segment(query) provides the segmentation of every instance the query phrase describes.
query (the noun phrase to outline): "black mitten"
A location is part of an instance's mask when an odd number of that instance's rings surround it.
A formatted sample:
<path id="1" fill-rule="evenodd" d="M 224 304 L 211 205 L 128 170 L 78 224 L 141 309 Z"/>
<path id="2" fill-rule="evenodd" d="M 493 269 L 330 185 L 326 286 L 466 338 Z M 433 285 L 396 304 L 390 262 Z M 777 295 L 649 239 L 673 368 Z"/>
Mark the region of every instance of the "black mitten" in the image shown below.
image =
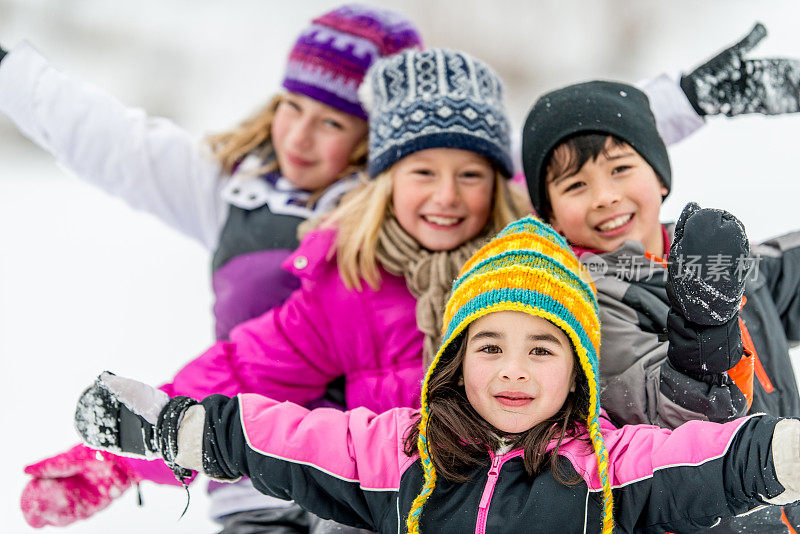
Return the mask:
<path id="1" fill-rule="evenodd" d="M 670 248 L 667 287 L 667 294 L 671 305 L 667 320 L 668 358 L 676 369 L 702 381 L 719 385 L 727 380 L 726 371 L 738 363 L 743 353 L 738 316 L 738 311 L 750 265 L 749 245 L 743 225 L 732 215 L 722 210 L 702 209 L 695 203 L 689 203 L 684 209 L 676 225 L 674 238 Z"/>
<path id="2" fill-rule="evenodd" d="M 787 58 L 745 59 L 744 55 L 755 47 L 767 34 L 767 29 L 758 22 L 742 40 L 726 49 L 705 63 L 681 78 L 680 85 L 696 112 L 701 115 L 723 114 L 730 116 L 751 113 L 773 115 L 800 111 L 800 60 Z"/>
<path id="3" fill-rule="evenodd" d="M 90 387 L 86 389 L 79 399 L 75 414 L 75 426 L 84 443 L 92 447 L 125 456 L 163 459 L 181 481 L 191 475 L 191 471 L 178 466 L 174 460 L 178 453 L 177 433 L 185 409 L 199 403 L 188 397 L 175 397 L 171 399 L 163 392 L 140 382 L 124 378 L 105 372 L 100 375 Z"/>
<path id="4" fill-rule="evenodd" d="M 722 325 L 703 326 L 689 321 L 673 308 L 669 310 L 667 322 L 668 358 L 673 367 L 681 373 L 706 383 L 718 386 L 731 383 L 726 372 L 737 364 L 743 355 L 743 349 L 738 314 Z"/>
<path id="5" fill-rule="evenodd" d="M 133 412 L 119 400 L 117 396 L 108 389 L 99 377 L 90 387 L 85 390 L 79 399 L 74 418 L 75 426 L 84 443 L 94 448 L 118 454 L 151 459 L 161 457 L 156 434 L 156 426 Z"/>
<path id="6" fill-rule="evenodd" d="M 1 45 L 0 48 L 0 61 L 1 63 L 3 59 L 7 53 L 7 52 Z"/>
<path id="7" fill-rule="evenodd" d="M 674 238 L 669 253 L 667 292 L 671 305 L 688 320 L 699 325 L 723 325 L 737 314 L 743 294 L 749 265 L 749 243 L 742 223 L 727 211 L 716 209 L 702 209 L 695 203 L 689 203 L 684 209 L 676 225 Z"/>

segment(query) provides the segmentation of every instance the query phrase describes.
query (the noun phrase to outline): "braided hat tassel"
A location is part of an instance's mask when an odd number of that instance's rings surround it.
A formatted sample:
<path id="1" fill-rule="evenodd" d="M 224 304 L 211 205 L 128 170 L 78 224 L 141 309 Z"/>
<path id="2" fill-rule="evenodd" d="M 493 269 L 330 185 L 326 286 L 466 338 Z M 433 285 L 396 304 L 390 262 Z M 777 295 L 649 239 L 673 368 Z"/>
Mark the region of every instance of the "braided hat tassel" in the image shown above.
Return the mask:
<path id="1" fill-rule="evenodd" d="M 586 357 L 579 357 L 581 366 L 587 378 L 590 390 L 590 397 L 589 416 L 587 422 L 587 426 L 593 446 L 598 464 L 598 473 L 603 487 L 602 534 L 609 534 L 613 533 L 613 497 L 608 472 L 608 458 L 600 429 L 599 418 L 600 409 L 598 400 L 599 396 L 595 371 Z"/>

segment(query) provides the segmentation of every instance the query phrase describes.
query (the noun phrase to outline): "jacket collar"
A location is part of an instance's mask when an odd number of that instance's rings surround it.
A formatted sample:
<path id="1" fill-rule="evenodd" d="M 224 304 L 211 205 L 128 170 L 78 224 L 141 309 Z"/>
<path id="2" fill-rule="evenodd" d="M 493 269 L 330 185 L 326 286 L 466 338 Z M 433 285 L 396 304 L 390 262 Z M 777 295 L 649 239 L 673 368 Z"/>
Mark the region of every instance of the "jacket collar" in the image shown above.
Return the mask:
<path id="1" fill-rule="evenodd" d="M 674 235 L 674 223 L 661 224 L 662 232 L 663 246 L 664 252 L 663 259 L 667 259 L 673 235 Z M 608 253 L 597 249 L 586 248 L 576 245 L 570 245 L 573 251 L 579 259 L 586 254 L 592 254 L 598 256 L 602 256 Z M 620 247 L 624 247 L 629 243 L 637 243 L 634 241 L 627 241 Z"/>

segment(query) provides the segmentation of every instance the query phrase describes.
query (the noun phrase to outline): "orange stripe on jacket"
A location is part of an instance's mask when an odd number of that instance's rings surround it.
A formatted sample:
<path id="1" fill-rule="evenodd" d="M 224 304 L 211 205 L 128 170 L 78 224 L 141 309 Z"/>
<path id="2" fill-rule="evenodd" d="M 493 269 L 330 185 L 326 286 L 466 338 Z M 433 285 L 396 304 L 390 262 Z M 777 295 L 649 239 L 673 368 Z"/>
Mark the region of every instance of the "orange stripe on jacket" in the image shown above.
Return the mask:
<path id="1" fill-rule="evenodd" d="M 749 410 L 753 401 L 754 375 L 759 381 L 764 390 L 768 393 L 774 392 L 774 387 L 759 359 L 754 343 L 747 327 L 740 315 L 739 322 L 744 353 L 739 363 L 728 371 L 729 376 L 744 394 L 747 400 Z M 746 297 L 743 296 L 740 311 L 747 301 Z"/>

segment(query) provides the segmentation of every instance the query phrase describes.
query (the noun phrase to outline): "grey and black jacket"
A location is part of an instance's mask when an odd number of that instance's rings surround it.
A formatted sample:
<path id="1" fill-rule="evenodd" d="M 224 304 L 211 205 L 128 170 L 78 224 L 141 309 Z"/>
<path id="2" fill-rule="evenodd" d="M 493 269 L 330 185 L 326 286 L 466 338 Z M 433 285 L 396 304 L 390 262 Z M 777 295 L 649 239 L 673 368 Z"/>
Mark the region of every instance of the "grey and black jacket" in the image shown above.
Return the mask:
<path id="1" fill-rule="evenodd" d="M 593 270 L 598 295 L 602 333 L 600 364 L 602 386 L 602 405 L 616 424 L 650 423 L 672 429 L 689 420 L 697 419 L 721 422 L 749 413 L 765 412 L 775 416 L 800 416 L 800 398 L 794 372 L 788 352 L 790 346 L 800 340 L 800 232 L 793 232 L 750 248 L 755 263 L 746 283 L 746 302 L 740 314 L 751 337 L 764 373 L 754 379 L 753 403 L 749 410 L 742 392 L 727 378 L 693 377 L 679 371 L 672 363 L 682 357 L 691 358 L 713 346 L 720 350 L 737 350 L 735 346 L 725 346 L 726 326 L 717 327 L 717 333 L 690 332 L 692 325 L 681 321 L 682 332 L 668 331 L 670 305 L 666 291 L 667 270 L 661 263 L 645 258 L 643 244 L 629 241 L 615 251 L 598 255 L 583 255 L 580 259 Z M 735 523 L 719 526 L 714 532 L 739 531 L 743 528 L 757 527 L 757 532 L 788 532 L 772 510 L 736 518 Z M 800 512 L 788 507 L 785 512 L 796 529 L 800 525 Z M 737 324 L 727 326 L 727 330 L 738 328 Z"/>
<path id="2" fill-rule="evenodd" d="M 603 383 L 603 406 L 617 424 L 648 423 L 673 428 L 692 418 L 722 421 L 745 414 L 747 407 L 741 392 L 730 382 L 687 376 L 676 369 L 667 357 L 670 350 L 677 354 L 708 350 L 700 345 L 703 336 L 675 335 L 666 328 L 670 307 L 666 292 L 667 269 L 659 263 L 646 258 L 642 244 L 630 241 L 614 251 L 597 256 L 583 255 L 582 260 L 593 268 L 600 307 L 602 334 L 600 366 Z M 788 352 L 790 345 L 800 340 L 800 232 L 794 232 L 751 247 L 755 265 L 748 278 L 745 293 L 747 301 L 741 313 L 769 382 L 755 379 L 753 403 L 749 413 L 765 412 L 778 416 L 800 416 L 800 398 Z"/>

